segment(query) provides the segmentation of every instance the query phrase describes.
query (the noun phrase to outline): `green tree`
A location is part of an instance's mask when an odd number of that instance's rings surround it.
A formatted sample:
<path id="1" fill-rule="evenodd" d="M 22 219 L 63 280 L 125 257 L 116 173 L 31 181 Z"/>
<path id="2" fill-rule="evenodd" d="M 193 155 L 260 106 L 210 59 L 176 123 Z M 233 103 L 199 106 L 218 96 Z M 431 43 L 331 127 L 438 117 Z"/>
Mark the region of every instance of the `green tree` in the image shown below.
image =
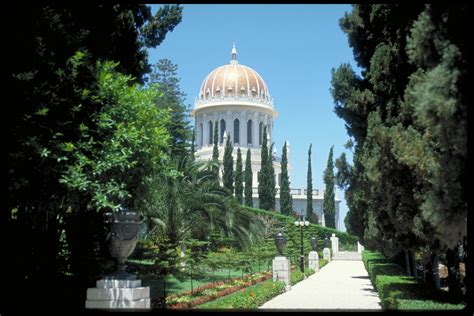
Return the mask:
<path id="1" fill-rule="evenodd" d="M 156 101 L 159 108 L 171 108 L 171 119 L 168 128 L 171 137 L 170 156 L 179 158 L 189 153 L 189 142 L 192 136 L 192 132 L 188 118 L 190 113 L 184 103 L 186 95 L 181 90 L 179 84 L 179 79 L 177 75 L 178 66 L 167 59 L 162 59 L 152 66 L 153 71 L 149 75 L 149 83 L 158 83 L 157 89 L 163 96 Z"/>
<path id="2" fill-rule="evenodd" d="M 268 147 L 267 140 L 267 127 L 265 126 L 263 131 L 263 135 L 261 151 L 261 168 L 258 174 L 259 183 L 258 187 L 259 201 L 259 209 L 271 210 L 275 208 L 275 180 L 273 175 L 274 175 L 273 164 L 272 158 L 272 154 Z M 271 151 L 272 145 L 270 149 Z"/>
<path id="3" fill-rule="evenodd" d="M 233 146 L 231 142 L 231 137 L 229 133 L 226 138 L 223 161 L 223 177 L 222 175 L 223 184 L 224 188 L 228 189 L 231 194 L 234 192 L 234 166 L 232 152 L 233 154 Z"/>
<path id="4" fill-rule="evenodd" d="M 237 153 L 237 157 L 235 175 L 235 195 L 237 199 L 240 204 L 243 204 L 243 180 L 242 161 L 242 157 L 240 148 L 238 148 Z"/>
<path id="5" fill-rule="evenodd" d="M 335 183 L 334 176 L 333 153 L 333 146 L 331 146 L 328 158 L 327 167 L 324 172 L 323 176 L 326 187 L 326 190 L 324 196 L 323 207 L 326 227 L 335 228 L 335 198 L 334 187 Z"/>
<path id="6" fill-rule="evenodd" d="M 292 199 L 290 191 L 290 182 L 288 172 L 287 146 L 287 142 L 285 142 L 282 152 L 281 169 L 281 173 L 280 196 L 280 210 L 282 214 L 287 215 L 292 215 Z"/>
<path id="7" fill-rule="evenodd" d="M 307 202 L 306 213 L 305 218 L 309 220 L 311 219 L 313 212 L 313 208 L 312 189 L 313 191 L 312 182 L 312 177 L 311 156 L 311 152 L 312 144 L 310 144 L 308 151 L 308 159 L 307 180 Z"/>
<path id="8" fill-rule="evenodd" d="M 245 189 L 244 193 L 245 197 L 245 205 L 251 207 L 253 207 L 253 200 L 252 195 L 253 191 L 252 186 L 253 188 L 253 178 L 251 160 L 251 154 L 250 147 L 247 151 L 246 157 L 245 168 Z"/>

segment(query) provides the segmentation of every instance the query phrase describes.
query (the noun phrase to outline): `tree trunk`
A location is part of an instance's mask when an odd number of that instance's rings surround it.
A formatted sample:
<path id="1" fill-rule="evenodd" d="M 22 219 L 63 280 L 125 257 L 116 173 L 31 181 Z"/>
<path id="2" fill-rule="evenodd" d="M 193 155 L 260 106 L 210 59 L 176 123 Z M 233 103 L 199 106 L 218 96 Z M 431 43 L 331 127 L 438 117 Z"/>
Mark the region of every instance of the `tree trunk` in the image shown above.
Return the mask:
<path id="1" fill-rule="evenodd" d="M 448 281 L 449 293 L 454 297 L 461 297 L 461 287 L 459 277 L 458 279 L 459 273 L 459 265 L 458 248 L 457 246 L 453 249 L 448 249 L 446 253 L 447 264 L 448 270 Z"/>
<path id="2" fill-rule="evenodd" d="M 431 257 L 432 273 L 433 280 L 435 289 L 439 290 L 440 288 L 439 268 L 439 264 L 438 255 L 434 253 L 433 253 Z"/>
<path id="3" fill-rule="evenodd" d="M 412 270 L 412 277 L 413 275 L 416 279 L 418 276 L 416 263 L 415 252 L 413 251 L 409 251 L 409 256 L 411 264 Z"/>
<path id="4" fill-rule="evenodd" d="M 410 276 L 412 275 L 410 269 L 409 250 L 408 252 L 408 250 L 404 250 L 405 265 L 407 275 Z"/>

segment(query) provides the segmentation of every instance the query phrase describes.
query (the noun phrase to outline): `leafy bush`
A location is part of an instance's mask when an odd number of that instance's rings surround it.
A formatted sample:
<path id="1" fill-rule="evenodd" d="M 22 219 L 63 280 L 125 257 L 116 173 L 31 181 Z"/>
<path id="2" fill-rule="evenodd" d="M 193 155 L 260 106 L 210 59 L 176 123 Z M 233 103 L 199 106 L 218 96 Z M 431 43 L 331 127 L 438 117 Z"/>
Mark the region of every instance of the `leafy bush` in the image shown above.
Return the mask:
<path id="1" fill-rule="evenodd" d="M 326 265 L 328 264 L 328 260 L 324 259 L 321 259 L 320 257 L 319 262 L 319 269 L 320 269 Z"/>
<path id="2" fill-rule="evenodd" d="M 362 257 L 372 283 L 377 291 L 381 301 L 382 308 L 386 310 L 390 310 L 394 309 L 399 310 L 425 309 L 429 310 L 446 309 L 462 309 L 465 305 L 448 302 L 442 295 L 428 291 L 425 286 L 412 277 L 406 276 L 402 267 L 396 264 L 392 263 L 377 252 L 371 252 L 367 250 L 363 252 Z M 436 300 L 436 296 L 440 296 Z"/>
<path id="3" fill-rule="evenodd" d="M 303 280 L 305 276 L 299 269 L 297 269 L 291 272 L 291 278 L 290 282 L 292 286 L 293 285 Z"/>

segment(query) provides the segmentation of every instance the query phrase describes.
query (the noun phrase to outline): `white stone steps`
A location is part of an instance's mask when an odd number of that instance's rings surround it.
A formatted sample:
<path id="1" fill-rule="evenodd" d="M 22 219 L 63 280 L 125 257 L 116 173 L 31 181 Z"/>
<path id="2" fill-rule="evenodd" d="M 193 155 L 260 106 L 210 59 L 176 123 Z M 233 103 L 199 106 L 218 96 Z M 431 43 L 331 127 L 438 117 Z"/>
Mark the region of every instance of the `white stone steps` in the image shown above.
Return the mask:
<path id="1" fill-rule="evenodd" d="M 333 254 L 332 260 L 354 261 L 360 261 L 362 260 L 362 256 L 361 253 L 355 252 L 337 252 Z"/>

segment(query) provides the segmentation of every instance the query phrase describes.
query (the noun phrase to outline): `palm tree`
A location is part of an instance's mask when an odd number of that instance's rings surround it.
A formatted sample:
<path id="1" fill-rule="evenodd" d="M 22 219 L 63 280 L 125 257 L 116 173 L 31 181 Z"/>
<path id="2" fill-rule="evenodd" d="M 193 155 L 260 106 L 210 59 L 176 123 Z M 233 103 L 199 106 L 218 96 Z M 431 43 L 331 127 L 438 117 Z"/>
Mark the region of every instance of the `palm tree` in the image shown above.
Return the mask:
<path id="1" fill-rule="evenodd" d="M 181 241 L 193 238 L 202 240 L 213 231 L 217 231 L 227 237 L 232 237 L 243 248 L 247 248 L 259 237 L 260 221 L 249 220 L 250 214 L 241 208 L 236 201 L 216 180 L 216 175 L 211 170 L 215 162 L 204 162 L 194 161 L 185 156 L 175 167 L 176 172 L 165 175 L 158 181 L 156 188 L 156 198 L 153 207 L 148 209 L 146 216 L 151 227 L 150 233 L 156 236 L 157 241 L 166 240 L 177 247 Z"/>

